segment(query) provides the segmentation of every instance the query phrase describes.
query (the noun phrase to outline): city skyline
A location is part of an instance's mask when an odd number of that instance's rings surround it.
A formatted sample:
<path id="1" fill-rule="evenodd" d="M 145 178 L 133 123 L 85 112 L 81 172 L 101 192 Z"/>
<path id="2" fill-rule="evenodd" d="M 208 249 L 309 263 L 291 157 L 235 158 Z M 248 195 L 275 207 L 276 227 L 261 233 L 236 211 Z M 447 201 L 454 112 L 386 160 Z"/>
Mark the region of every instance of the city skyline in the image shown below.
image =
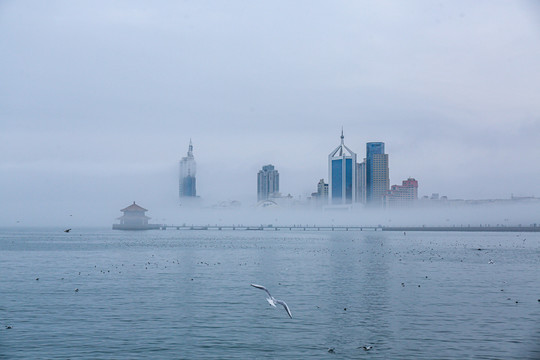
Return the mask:
<path id="1" fill-rule="evenodd" d="M 394 206 L 401 207 L 414 205 L 416 200 L 443 200 L 474 201 L 483 199 L 463 199 L 459 198 L 449 199 L 447 195 L 442 196 L 438 193 L 424 194 L 420 199 L 418 191 L 418 181 L 413 176 L 403 180 L 401 185 L 395 184 L 390 186 L 389 172 L 389 155 L 385 151 L 385 142 L 366 142 L 366 156 L 362 162 L 358 162 L 358 155 L 344 144 L 344 132 L 342 127 L 340 139 L 342 143 L 328 155 L 328 184 L 323 177 L 318 181 L 316 192 L 312 192 L 310 197 L 304 195 L 304 200 L 315 201 L 317 205 L 349 205 L 357 203 L 369 206 L 381 207 Z M 257 174 L 257 201 L 281 198 L 279 186 L 279 173 L 273 164 L 263 165 Z M 188 153 L 180 162 L 180 188 L 182 188 L 182 174 L 195 174 L 196 170 L 193 153 L 193 146 L 190 138 Z M 498 200 L 516 200 L 529 198 L 533 199 L 536 196 L 516 196 L 512 195 L 508 198 L 498 198 Z M 332 196 L 332 179 L 339 180 L 334 187 L 339 194 Z M 290 193 L 283 198 L 293 198 Z M 337 176 L 334 175 L 335 170 L 339 170 Z M 233 200 L 237 205 L 241 204 L 237 200 Z M 188 182 L 194 184 L 194 178 Z M 338 167 L 334 162 L 340 163 Z M 497 200 L 492 198 L 484 200 Z M 341 190 L 347 187 L 346 191 Z"/>
<path id="2" fill-rule="evenodd" d="M 406 207 L 414 206 L 418 199 L 418 181 L 414 178 L 410 177 L 399 185 L 390 186 L 389 171 L 389 156 L 385 151 L 385 142 L 366 142 L 366 157 L 359 163 L 357 154 L 344 144 L 344 132 L 342 127 L 340 139 L 341 144 L 328 155 L 328 184 L 323 177 L 317 184 L 317 191 L 312 193 L 310 198 L 305 199 L 310 201 L 312 205 L 323 206 L 343 206 L 350 207 L 356 204 L 361 204 L 376 208 L 391 206 Z M 279 174 L 273 165 L 266 165 L 258 172 L 257 181 L 257 201 L 280 197 L 279 186 Z"/>
<path id="3" fill-rule="evenodd" d="M 413 194 L 406 192 L 405 199 L 410 200 L 418 200 L 418 183 L 414 178 L 410 178 L 401 185 L 393 185 L 390 191 L 388 156 L 384 150 L 385 146 L 384 142 L 370 142 L 366 144 L 366 156 L 361 163 L 357 161 L 358 155 L 344 144 L 344 132 L 342 127 L 340 139 L 341 144 L 328 155 L 328 185 L 322 177 L 317 185 L 317 193 L 312 193 L 312 197 L 316 197 L 319 201 L 319 205 L 351 205 L 357 203 L 378 207 L 386 206 L 387 196 L 398 198 L 403 193 L 403 189 L 409 189 L 405 184 L 414 181 L 415 185 Z M 263 165 L 257 174 L 257 202 L 281 197 L 279 182 L 279 173 L 273 164 Z M 180 161 L 179 184 L 179 198 L 196 197 L 196 163 L 194 159 L 192 142 L 190 138 L 187 156 Z"/>

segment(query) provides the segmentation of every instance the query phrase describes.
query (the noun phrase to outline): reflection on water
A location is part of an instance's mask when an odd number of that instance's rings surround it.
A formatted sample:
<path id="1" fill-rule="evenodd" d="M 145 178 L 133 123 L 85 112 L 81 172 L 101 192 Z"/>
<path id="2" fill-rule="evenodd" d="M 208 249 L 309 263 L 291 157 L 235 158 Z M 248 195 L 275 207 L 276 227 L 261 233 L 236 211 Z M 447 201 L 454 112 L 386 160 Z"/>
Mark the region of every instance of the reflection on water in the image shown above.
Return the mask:
<path id="1" fill-rule="evenodd" d="M 178 231 L 118 232 L 75 229 L 69 234 L 47 230 L 2 230 L 0 237 L 0 358 L 12 359 L 43 358 L 116 359 L 151 358 L 178 359 L 211 358 L 220 359 L 273 358 L 288 359 L 334 357 L 344 359 L 435 359 L 513 359 L 540 358 L 539 340 L 540 306 L 540 235 L 510 233 L 406 233 L 358 232 L 186 232 Z M 270 308 L 262 291 L 250 287 L 250 283 L 259 283 L 268 287 L 274 296 L 288 302 L 294 318 L 290 320 L 282 307 Z M 373 346 L 369 353 L 362 349 L 365 344 Z"/>

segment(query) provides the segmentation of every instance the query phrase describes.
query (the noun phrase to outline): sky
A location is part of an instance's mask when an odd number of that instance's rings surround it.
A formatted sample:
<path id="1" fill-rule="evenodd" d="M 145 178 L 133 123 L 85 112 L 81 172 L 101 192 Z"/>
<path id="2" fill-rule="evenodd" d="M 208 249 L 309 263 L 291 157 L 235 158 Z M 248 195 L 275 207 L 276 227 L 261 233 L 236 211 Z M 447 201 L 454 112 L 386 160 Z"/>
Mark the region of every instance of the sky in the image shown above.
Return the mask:
<path id="1" fill-rule="evenodd" d="M 178 166 L 192 138 L 198 171 L 197 192 L 208 204 L 237 199 L 247 207 L 256 202 L 256 173 L 263 165 L 273 164 L 280 173 L 280 191 L 303 199 L 315 190 L 320 178 L 328 179 L 327 156 L 339 143 L 343 127 L 346 145 L 363 158 L 367 141 L 385 141 L 390 164 L 390 182 L 394 185 L 411 176 L 419 181 L 419 196 L 439 193 L 453 199 L 481 199 L 540 195 L 540 4 L 532 1 L 169 1 L 1 1 L 0 8 L 0 225 L 60 223 L 75 215 L 81 223 L 112 222 L 132 200 L 155 212 L 178 205 Z"/>

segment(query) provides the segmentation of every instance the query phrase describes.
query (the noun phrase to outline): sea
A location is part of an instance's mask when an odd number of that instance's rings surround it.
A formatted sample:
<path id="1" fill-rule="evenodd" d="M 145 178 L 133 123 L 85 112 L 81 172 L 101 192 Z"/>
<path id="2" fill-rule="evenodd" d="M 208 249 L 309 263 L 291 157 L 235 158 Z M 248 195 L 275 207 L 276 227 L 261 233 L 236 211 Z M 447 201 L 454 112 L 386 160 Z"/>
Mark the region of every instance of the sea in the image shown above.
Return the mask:
<path id="1" fill-rule="evenodd" d="M 2 228 L 0 232 L 0 359 L 540 359 L 540 233 L 464 232 L 310 231 L 243 231 L 179 230 L 117 231 L 95 228 L 74 228 L 68 234 L 59 228 Z M 291 319 L 282 306 L 272 307 L 266 300 L 266 293 L 249 284 L 263 284 L 275 298 L 287 302 L 292 314 Z"/>

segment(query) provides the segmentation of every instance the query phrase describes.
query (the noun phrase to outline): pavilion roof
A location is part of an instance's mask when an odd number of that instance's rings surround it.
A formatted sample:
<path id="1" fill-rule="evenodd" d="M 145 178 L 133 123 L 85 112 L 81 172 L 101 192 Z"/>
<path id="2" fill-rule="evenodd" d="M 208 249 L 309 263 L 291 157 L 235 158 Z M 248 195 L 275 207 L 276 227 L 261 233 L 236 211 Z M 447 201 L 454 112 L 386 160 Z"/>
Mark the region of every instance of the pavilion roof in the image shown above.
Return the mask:
<path id="1" fill-rule="evenodd" d="M 135 203 L 135 200 L 131 205 L 119 211 L 125 212 L 128 211 L 148 211 L 147 209 L 143 208 Z"/>

